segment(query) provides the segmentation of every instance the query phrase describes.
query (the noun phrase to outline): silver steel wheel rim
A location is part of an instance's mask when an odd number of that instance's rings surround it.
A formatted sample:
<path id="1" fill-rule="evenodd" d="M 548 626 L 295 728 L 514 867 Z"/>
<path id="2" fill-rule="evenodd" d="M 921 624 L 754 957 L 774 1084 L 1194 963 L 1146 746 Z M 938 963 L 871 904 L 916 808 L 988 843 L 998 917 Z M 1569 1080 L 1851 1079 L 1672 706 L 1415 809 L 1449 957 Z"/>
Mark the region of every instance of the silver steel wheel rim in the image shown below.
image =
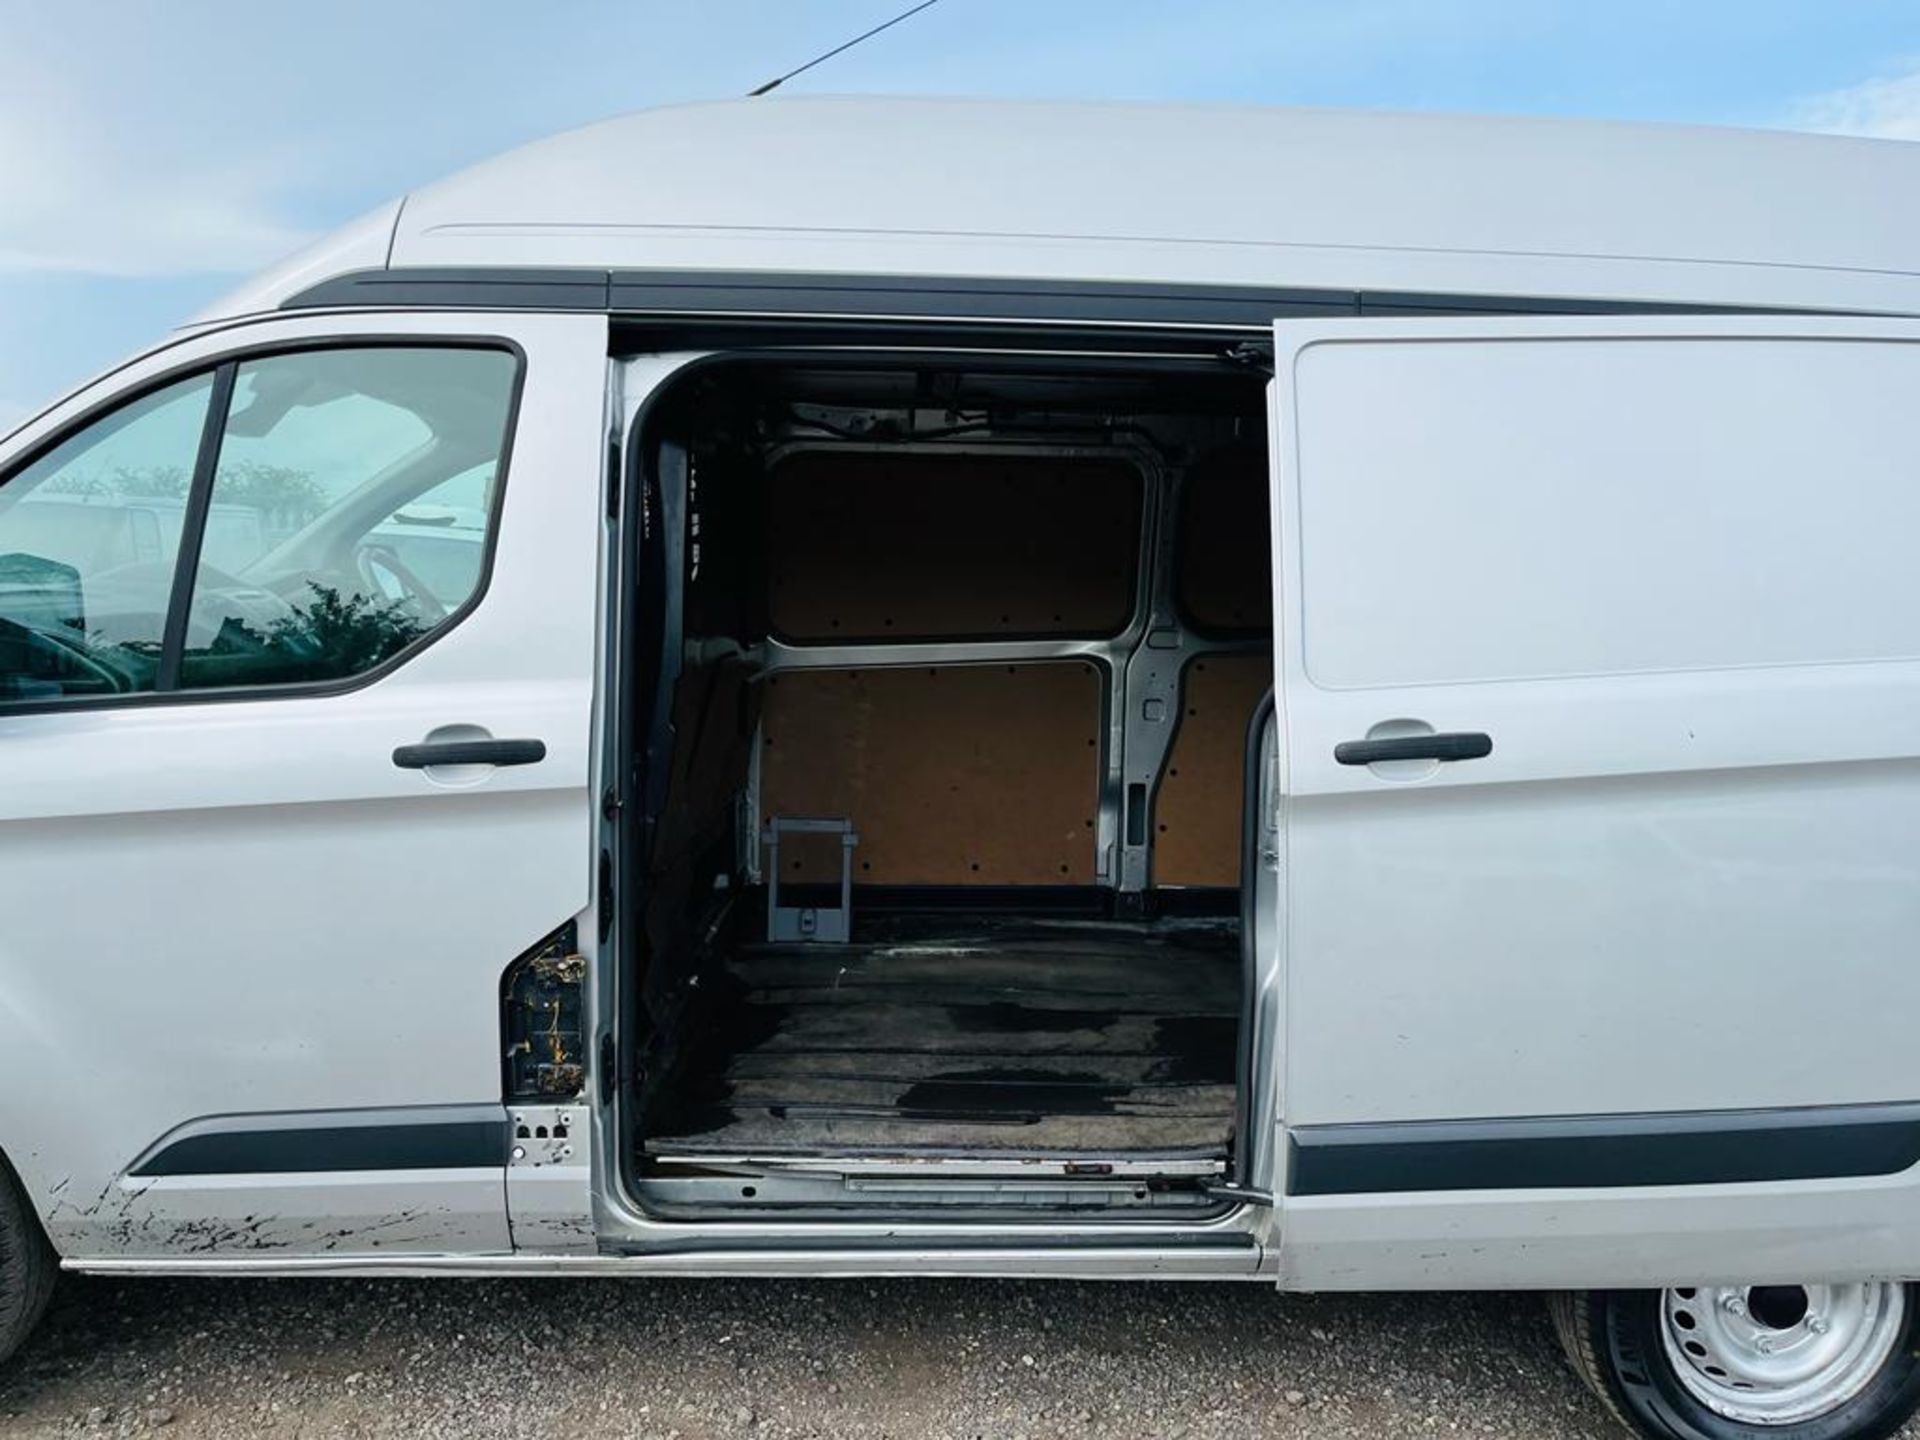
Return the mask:
<path id="1" fill-rule="evenodd" d="M 1734 1421 L 1763 1426 L 1787 1426 L 1827 1415 L 1861 1394 L 1896 1350 L 1904 1319 L 1906 1293 L 1900 1284 L 1874 1284 L 1749 1287 L 1686 1287 L 1662 1291 L 1662 1338 L 1674 1373 L 1690 1395 L 1718 1415 Z"/>

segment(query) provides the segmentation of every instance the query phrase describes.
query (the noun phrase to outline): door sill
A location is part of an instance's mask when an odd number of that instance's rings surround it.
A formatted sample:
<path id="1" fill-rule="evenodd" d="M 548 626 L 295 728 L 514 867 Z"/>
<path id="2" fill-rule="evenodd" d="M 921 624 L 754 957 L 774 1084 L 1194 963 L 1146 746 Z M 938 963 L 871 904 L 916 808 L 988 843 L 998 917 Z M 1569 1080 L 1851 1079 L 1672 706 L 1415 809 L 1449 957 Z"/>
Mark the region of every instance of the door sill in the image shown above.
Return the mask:
<path id="1" fill-rule="evenodd" d="M 1111 1158 L 1012 1153 L 1006 1155 L 958 1154 L 850 1154 L 846 1155 L 682 1154 L 666 1152 L 648 1156 L 654 1166 L 679 1169 L 882 1178 L 988 1178 L 1021 1179 L 1051 1177 L 1074 1179 L 1218 1179 L 1226 1175 L 1226 1161 L 1214 1156 L 1150 1156 Z"/>
<path id="2" fill-rule="evenodd" d="M 65 1259 L 61 1268 L 73 1272 L 111 1275 L 480 1277 L 526 1275 L 609 1275 L 661 1274 L 694 1277 L 869 1277 L 972 1276 L 1038 1279 L 1272 1279 L 1259 1244 L 1249 1234 L 1221 1233 L 1171 1242 L 1167 1237 L 1059 1239 L 1023 1243 L 1000 1236 L 973 1244 L 958 1238 L 902 1245 L 729 1247 L 586 1255 L 495 1254 L 399 1255 L 215 1255 L 121 1256 Z"/>
<path id="3" fill-rule="evenodd" d="M 1227 1177 L 1225 1161 L 1211 1156 L 1093 1158 L 1067 1155 L 742 1155 L 650 1157 L 646 1173 L 635 1178 L 635 1197 L 646 1214 L 664 1221 L 736 1221 L 779 1219 L 799 1227 L 829 1221 L 888 1216 L 946 1221 L 975 1220 L 990 1224 L 1089 1221 L 1206 1221 L 1231 1208 L 1233 1201 L 1215 1193 Z"/>

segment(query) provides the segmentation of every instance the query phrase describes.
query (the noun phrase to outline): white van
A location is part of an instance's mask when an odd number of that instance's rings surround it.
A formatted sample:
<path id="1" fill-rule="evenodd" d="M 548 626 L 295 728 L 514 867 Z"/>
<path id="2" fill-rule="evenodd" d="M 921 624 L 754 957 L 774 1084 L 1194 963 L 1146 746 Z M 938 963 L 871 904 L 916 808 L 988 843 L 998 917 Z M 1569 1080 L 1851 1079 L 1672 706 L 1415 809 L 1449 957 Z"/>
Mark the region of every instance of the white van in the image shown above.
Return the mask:
<path id="1" fill-rule="evenodd" d="M 640 113 L 520 150 L 377 211 L 0 443 L 0 1312 L 9 1349 L 34 1322 L 53 1274 L 976 1274 L 1244 1279 L 1293 1290 L 1507 1288 L 1546 1291 L 1575 1366 L 1646 1437 L 1885 1436 L 1920 1389 L 1920 150 L 1894 143 L 1557 122 L 899 100 L 769 99 Z"/>

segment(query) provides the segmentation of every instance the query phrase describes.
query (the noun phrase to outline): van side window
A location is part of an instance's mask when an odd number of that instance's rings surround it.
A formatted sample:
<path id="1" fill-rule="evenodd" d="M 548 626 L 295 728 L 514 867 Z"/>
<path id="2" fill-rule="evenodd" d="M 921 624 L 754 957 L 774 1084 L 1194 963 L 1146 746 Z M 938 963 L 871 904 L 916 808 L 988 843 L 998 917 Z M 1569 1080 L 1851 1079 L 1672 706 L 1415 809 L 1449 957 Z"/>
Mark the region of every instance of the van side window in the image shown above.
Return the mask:
<path id="1" fill-rule="evenodd" d="M 382 345 L 317 349 L 232 362 L 144 396 L 79 431 L 0 485 L 0 705 L 187 690 L 335 682 L 364 674 L 456 619 L 477 597 L 484 575 L 518 373 L 517 357 L 499 348 Z"/>
<path id="2" fill-rule="evenodd" d="M 203 374 L 149 394 L 93 422 L 0 484 L 0 704 L 140 693 L 154 689 L 188 492 L 210 405 L 212 378 Z"/>
<path id="3" fill-rule="evenodd" d="M 381 347 L 314 351 L 241 363 L 219 447 L 185 639 L 179 682 L 186 688 L 339 680 L 371 669 L 443 624 L 473 597 L 480 582 L 516 369 L 514 358 L 498 350 Z"/>

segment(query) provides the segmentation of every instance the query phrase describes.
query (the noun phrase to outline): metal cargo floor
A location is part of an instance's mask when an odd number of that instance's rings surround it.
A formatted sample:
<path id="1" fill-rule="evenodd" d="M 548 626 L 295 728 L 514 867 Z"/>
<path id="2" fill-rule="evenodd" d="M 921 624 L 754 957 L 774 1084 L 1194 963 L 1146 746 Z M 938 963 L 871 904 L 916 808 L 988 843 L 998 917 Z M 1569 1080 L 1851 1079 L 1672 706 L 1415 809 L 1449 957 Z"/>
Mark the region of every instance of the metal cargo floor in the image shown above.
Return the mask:
<path id="1" fill-rule="evenodd" d="M 734 957 L 712 1030 L 697 1042 L 675 1106 L 644 1147 L 659 1162 L 818 1156 L 935 1158 L 967 1156 L 1179 1160 L 1183 1172 L 1211 1168 L 1226 1155 L 1233 1114 L 1236 1028 L 1241 992 L 1237 929 L 1224 922 L 1113 923 L 923 919 L 863 923 L 854 945 L 757 944 Z"/>

